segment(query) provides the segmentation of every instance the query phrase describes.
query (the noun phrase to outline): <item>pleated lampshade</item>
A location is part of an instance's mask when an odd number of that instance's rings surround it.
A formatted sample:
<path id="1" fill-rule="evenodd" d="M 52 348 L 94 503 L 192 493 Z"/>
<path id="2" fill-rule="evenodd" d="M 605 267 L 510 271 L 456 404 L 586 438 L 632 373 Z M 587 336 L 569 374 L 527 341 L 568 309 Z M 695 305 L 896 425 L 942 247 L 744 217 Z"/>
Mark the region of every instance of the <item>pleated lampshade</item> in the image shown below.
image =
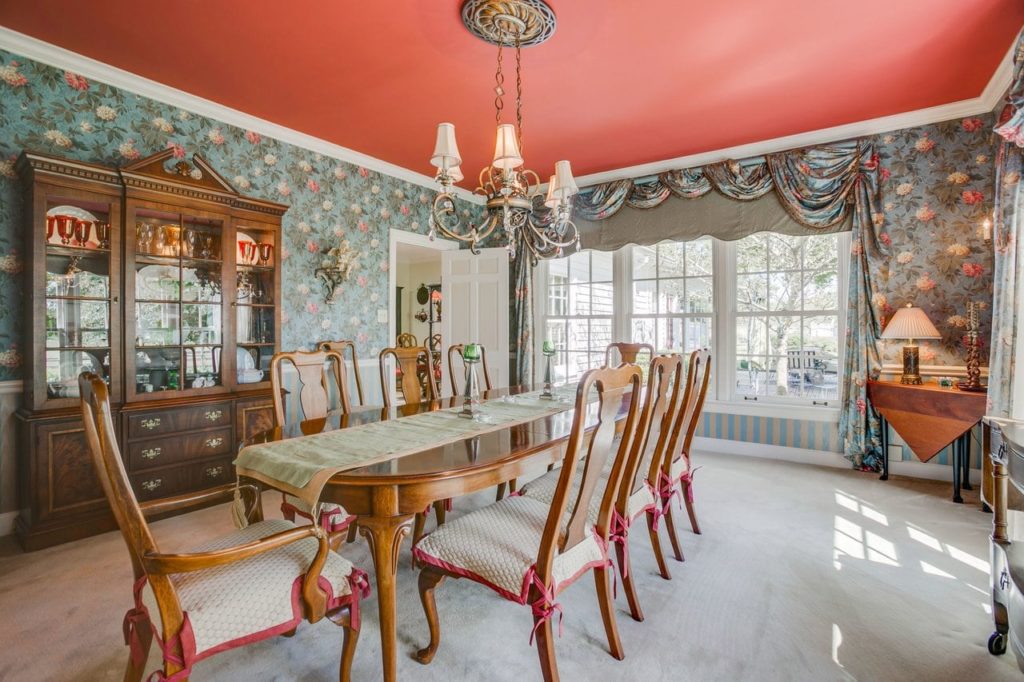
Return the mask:
<path id="1" fill-rule="evenodd" d="M 886 339 L 940 339 L 941 335 L 922 309 L 914 307 L 909 303 L 907 306 L 898 310 L 882 332 L 881 338 Z"/>

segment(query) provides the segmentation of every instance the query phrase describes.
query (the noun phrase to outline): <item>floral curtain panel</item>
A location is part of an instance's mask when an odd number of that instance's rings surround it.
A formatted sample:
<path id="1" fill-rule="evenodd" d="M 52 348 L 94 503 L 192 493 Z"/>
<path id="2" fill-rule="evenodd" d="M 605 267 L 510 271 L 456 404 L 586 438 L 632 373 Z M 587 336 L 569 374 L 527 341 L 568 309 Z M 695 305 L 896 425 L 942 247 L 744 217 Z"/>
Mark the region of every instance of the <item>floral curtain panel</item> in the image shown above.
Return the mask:
<path id="1" fill-rule="evenodd" d="M 689 199 L 704 197 L 714 188 L 721 196 L 753 206 L 772 190 L 787 214 L 803 228 L 802 234 L 817 234 L 848 228 L 853 230 L 845 366 L 840 432 L 845 441 L 847 456 L 857 468 L 877 468 L 880 464 L 880 422 L 866 395 L 866 382 L 882 370 L 879 344 L 880 321 L 871 303 L 878 291 L 875 280 L 886 267 L 889 247 L 880 238 L 884 221 L 880 195 L 879 162 L 872 141 L 856 140 L 770 155 L 765 160 L 729 161 L 698 168 L 673 171 L 632 181 L 622 180 L 583 190 L 577 197 L 576 215 L 584 221 L 608 221 L 625 206 L 651 210 L 673 196 Z M 600 243 L 647 243 L 667 238 L 661 233 L 639 236 L 635 220 L 631 226 L 617 226 L 619 232 L 628 231 L 629 235 L 601 235 Z M 723 235 L 713 230 L 712 235 L 734 240 L 758 229 L 744 224 Z"/>
<path id="2" fill-rule="evenodd" d="M 1019 341 L 1017 337 L 1020 301 L 1017 294 L 1024 283 L 1019 268 L 1024 262 L 1020 238 L 1024 232 L 1021 224 L 1024 219 L 1024 192 L 1020 180 L 1024 164 L 1024 64 L 1024 33 L 1018 39 L 1014 60 L 1014 74 L 1006 105 L 994 131 L 1002 138 L 996 162 L 993 238 L 995 254 L 992 345 L 990 350 L 988 403 L 990 413 L 1002 417 L 1020 416 L 1022 406 L 1013 404 L 1013 380 Z"/>

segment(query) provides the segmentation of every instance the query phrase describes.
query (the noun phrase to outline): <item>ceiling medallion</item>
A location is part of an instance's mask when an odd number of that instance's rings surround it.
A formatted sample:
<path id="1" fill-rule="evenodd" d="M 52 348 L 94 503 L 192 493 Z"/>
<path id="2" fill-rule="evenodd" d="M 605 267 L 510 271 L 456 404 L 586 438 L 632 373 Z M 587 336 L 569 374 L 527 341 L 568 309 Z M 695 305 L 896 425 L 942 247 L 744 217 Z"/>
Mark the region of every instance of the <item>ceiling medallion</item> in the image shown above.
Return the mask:
<path id="1" fill-rule="evenodd" d="M 494 105 L 497 130 L 493 162 L 479 172 L 479 184 L 473 192 L 485 197 L 487 215 L 482 225 L 463 226 L 456 209 L 453 188 L 463 177 L 453 123 L 439 123 L 435 149 L 430 161 L 437 169 L 436 177 L 441 187 L 434 200 L 430 218 L 430 238 L 434 239 L 438 231 L 450 238 L 466 242 L 474 253 L 478 252 L 477 246 L 500 226 L 504 229 L 510 257 L 515 259 L 518 246 L 524 246 L 532 261 L 561 256 L 565 247 L 579 248 L 579 236 L 572 219 L 573 197 L 578 191 L 568 160 L 557 161 L 545 197 L 540 192 L 540 179 L 534 171 L 523 168 L 523 138 L 521 48 L 542 43 L 554 33 L 555 15 L 542 0 L 467 0 L 462 7 L 463 22 L 474 35 L 498 47 Z M 515 49 L 515 123 L 502 123 L 504 96 L 503 51 L 506 47 Z"/>

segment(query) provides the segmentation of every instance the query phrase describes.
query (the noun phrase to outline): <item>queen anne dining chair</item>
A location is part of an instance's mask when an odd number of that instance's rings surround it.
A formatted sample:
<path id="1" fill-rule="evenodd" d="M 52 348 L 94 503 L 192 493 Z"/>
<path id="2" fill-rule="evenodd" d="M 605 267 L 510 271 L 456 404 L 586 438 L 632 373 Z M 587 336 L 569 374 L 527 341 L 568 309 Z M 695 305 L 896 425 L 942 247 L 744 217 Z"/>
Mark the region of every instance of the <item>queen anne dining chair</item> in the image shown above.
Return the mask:
<path id="1" fill-rule="evenodd" d="M 425 400 L 429 401 L 440 397 L 434 373 L 430 371 L 420 371 L 422 368 L 431 368 L 431 354 L 424 346 L 406 347 L 391 347 L 382 349 L 379 354 L 379 364 L 384 405 L 388 408 L 392 407 L 391 387 L 395 382 L 389 382 L 388 357 L 395 361 L 398 374 L 397 387 L 405 403 L 417 403 Z"/>
<path id="2" fill-rule="evenodd" d="M 706 348 L 691 353 L 688 367 L 683 411 L 678 421 L 679 426 L 673 430 L 671 441 L 663 452 L 663 460 L 656 463 L 658 471 L 650 470 L 649 479 L 656 482 L 655 488 L 658 498 L 658 508 L 653 512 L 656 524 L 658 517 L 666 518 L 666 526 L 676 559 L 683 562 L 683 555 L 674 526 L 671 504 L 672 499 L 679 495 L 686 507 L 693 533 L 702 534 L 694 508 L 693 477 L 696 470 L 692 465 L 691 451 L 692 441 L 701 417 L 710 379 L 712 356 Z M 667 571 L 663 568 L 662 575 L 668 579 Z"/>
<path id="3" fill-rule="evenodd" d="M 150 676 L 166 682 L 186 681 L 196 663 L 219 652 L 283 634 L 293 634 L 301 621 L 316 622 L 325 616 L 345 629 L 340 664 L 340 680 L 348 680 L 358 637 L 360 600 L 370 593 L 366 575 L 329 548 L 326 533 L 317 525 L 298 527 L 285 520 L 263 521 L 256 486 L 225 486 L 207 491 L 139 504 L 130 485 L 117 443 L 105 381 L 91 372 L 79 376 L 80 402 L 89 449 L 106 497 L 128 549 L 134 573 L 134 605 L 125 616 L 123 629 L 130 652 L 124 680 L 137 682 L 142 679 L 150 647 L 155 639 L 162 656 L 162 668 Z M 243 528 L 197 546 L 187 553 L 161 553 L 146 518 L 220 500 L 241 503 L 242 491 L 249 497 Z"/>
<path id="4" fill-rule="evenodd" d="M 673 354 L 653 357 L 648 375 L 643 406 L 639 417 L 637 433 L 624 468 L 620 487 L 616 494 L 612 516 L 610 541 L 615 544 L 619 570 L 632 617 L 639 622 L 644 618 L 635 587 L 629 552 L 629 532 L 635 520 L 646 513 L 654 551 L 660 567 L 665 566 L 656 526 L 650 516 L 656 509 L 655 488 L 649 479 L 648 473 L 652 465 L 656 467 L 663 459 L 662 453 L 669 445 L 671 430 L 675 427 L 682 412 L 684 387 L 683 374 L 684 361 L 681 356 Z M 527 483 L 521 492 L 524 496 L 546 502 L 552 501 L 561 471 L 555 470 Z M 599 509 L 593 503 L 590 512 L 592 520 L 596 521 Z M 607 480 L 612 470 L 607 465 L 602 472 L 602 480 Z M 577 472 L 573 489 L 578 490 L 582 474 Z"/>
<path id="5" fill-rule="evenodd" d="M 434 591 L 446 577 L 467 578 L 487 586 L 505 599 L 531 607 L 534 625 L 530 640 L 536 637 L 543 678 L 548 681 L 558 680 L 551 619 L 558 614 L 561 623 L 562 608 L 556 600 L 558 594 L 589 571 L 594 571 L 601 614 L 611 654 L 620 660 L 624 656 L 615 621 L 608 547 L 615 495 L 637 425 L 640 369 L 629 365 L 614 369 L 603 368 L 587 371 L 577 388 L 574 417 L 556 491 L 550 504 L 515 495 L 447 523 L 423 538 L 413 551 L 421 567 L 419 589 L 430 632 L 430 644 L 416 654 L 423 664 L 430 663 L 441 641 Z M 616 419 L 628 395 L 629 403 L 622 440 L 615 444 Z M 600 473 L 611 455 L 613 462 L 607 484 L 602 486 Z M 589 511 L 594 495 L 600 500 L 596 523 L 591 519 Z M 578 494 L 570 491 L 578 469 L 583 471 Z M 592 388 L 597 395 L 596 411 L 590 404 Z M 588 434 L 588 422 L 594 426 Z"/>
<path id="6" fill-rule="evenodd" d="M 270 361 L 271 384 L 276 426 L 280 427 L 293 423 L 326 417 L 331 410 L 332 402 L 338 405 L 342 413 L 350 413 L 351 407 L 348 391 L 347 370 L 343 356 L 338 351 L 297 351 L 276 353 Z M 340 534 L 351 525 L 355 518 L 340 505 L 333 503 L 323 503 L 321 507 L 318 523 L 333 536 L 335 545 Z M 305 502 L 287 493 L 282 493 L 282 514 L 287 521 L 293 522 L 297 516 L 313 522 L 313 512 Z M 295 371 L 294 382 L 289 382 L 285 376 L 285 371 L 290 365 Z"/>
<path id="7" fill-rule="evenodd" d="M 616 351 L 620 359 L 620 363 L 636 364 L 638 355 L 642 352 L 646 352 L 649 359 L 653 359 L 655 355 L 655 349 L 651 344 L 645 343 L 638 343 L 617 342 L 609 344 L 606 348 L 605 359 L 605 366 L 609 367 L 612 366 L 612 359 L 613 351 Z"/>
<path id="8" fill-rule="evenodd" d="M 318 350 L 323 351 L 335 351 L 341 354 L 345 359 L 352 371 L 353 379 L 356 390 L 357 406 L 366 406 L 361 380 L 361 374 L 359 370 L 357 349 L 354 342 L 350 340 L 339 340 L 337 341 L 323 341 L 318 344 Z M 350 359 L 346 357 L 346 352 L 350 355 Z"/>

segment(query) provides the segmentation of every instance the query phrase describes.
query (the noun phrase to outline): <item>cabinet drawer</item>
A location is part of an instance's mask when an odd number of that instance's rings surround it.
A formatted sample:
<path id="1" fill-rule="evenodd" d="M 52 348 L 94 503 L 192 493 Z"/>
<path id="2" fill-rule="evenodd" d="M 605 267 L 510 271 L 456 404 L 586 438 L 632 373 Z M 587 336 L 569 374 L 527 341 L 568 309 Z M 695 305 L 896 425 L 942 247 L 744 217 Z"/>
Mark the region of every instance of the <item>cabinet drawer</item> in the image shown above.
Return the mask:
<path id="1" fill-rule="evenodd" d="M 186 490 L 189 484 L 188 467 L 171 467 L 144 473 L 136 474 L 131 476 L 132 485 L 138 501 L 145 501 L 173 496 Z"/>
<path id="2" fill-rule="evenodd" d="M 168 409 L 156 411 L 131 414 L 128 417 L 128 435 L 129 439 L 142 438 L 163 434 L 174 433 L 230 425 L 232 421 L 231 403 L 212 403 L 203 405 Z"/>
<path id="3" fill-rule="evenodd" d="M 231 427 L 161 438 L 135 441 L 128 444 L 129 469 L 133 472 L 173 464 L 192 459 L 231 454 Z"/>
<path id="4" fill-rule="evenodd" d="M 229 457 L 196 464 L 191 467 L 192 473 L 191 489 L 201 490 L 232 482 L 236 479 L 235 470 L 232 462 L 234 457 Z"/>

